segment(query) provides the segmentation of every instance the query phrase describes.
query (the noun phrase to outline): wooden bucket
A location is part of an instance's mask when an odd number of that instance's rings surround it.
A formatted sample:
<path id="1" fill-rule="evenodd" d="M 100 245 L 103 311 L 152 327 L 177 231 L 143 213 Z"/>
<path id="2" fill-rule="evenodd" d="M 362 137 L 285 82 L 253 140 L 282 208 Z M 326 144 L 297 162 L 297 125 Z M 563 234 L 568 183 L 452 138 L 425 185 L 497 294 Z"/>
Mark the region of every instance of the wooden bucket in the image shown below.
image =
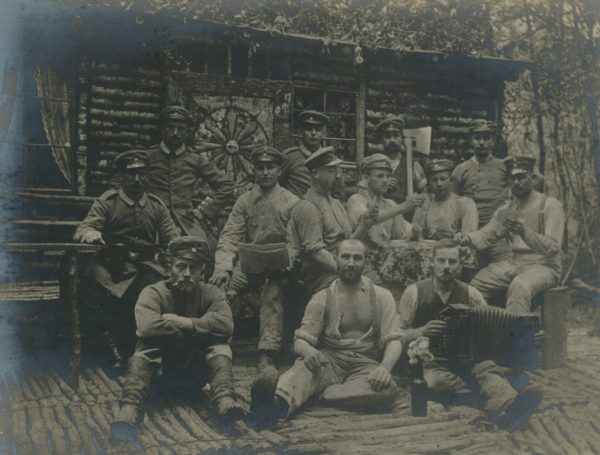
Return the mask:
<path id="1" fill-rule="evenodd" d="M 289 266 L 289 257 L 286 243 L 254 244 L 240 243 L 238 247 L 238 251 L 241 269 L 244 274 L 266 274 L 283 270 Z"/>

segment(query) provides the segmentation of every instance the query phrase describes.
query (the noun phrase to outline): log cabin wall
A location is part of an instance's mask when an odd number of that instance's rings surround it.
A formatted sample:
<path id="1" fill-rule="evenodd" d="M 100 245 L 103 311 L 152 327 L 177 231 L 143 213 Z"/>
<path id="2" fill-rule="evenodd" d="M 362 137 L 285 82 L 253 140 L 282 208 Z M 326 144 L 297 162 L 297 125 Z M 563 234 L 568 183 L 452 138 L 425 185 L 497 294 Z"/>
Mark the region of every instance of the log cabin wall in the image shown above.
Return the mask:
<path id="1" fill-rule="evenodd" d="M 458 157 L 468 152 L 468 127 L 476 119 L 500 120 L 504 80 L 513 79 L 518 71 L 479 71 L 480 62 L 471 67 L 437 62 L 434 54 L 423 53 L 415 58 L 407 56 L 382 59 L 376 56 L 361 66 L 353 65 L 352 48 L 342 46 L 333 52 L 273 45 L 269 48 L 253 48 L 236 40 L 183 37 L 157 64 L 129 65 L 122 61 L 87 61 L 81 65 L 78 89 L 78 189 L 80 194 L 96 196 L 107 188 L 112 170 L 110 162 L 118 152 L 135 147 L 145 147 L 160 141 L 159 115 L 162 108 L 171 103 L 183 104 L 193 112 L 198 124 L 196 132 L 197 148 L 200 153 L 206 153 L 232 173 L 238 184 L 236 194 L 241 194 L 251 183 L 251 167 L 248 162 L 249 153 L 255 143 L 268 142 L 283 150 L 299 141 L 298 114 L 305 109 L 315 109 L 326 112 L 333 120 L 325 142 L 335 146 L 340 156 L 349 163 L 358 162 L 365 156 L 381 150 L 373 131 L 375 124 L 388 115 L 402 115 L 409 127 L 432 126 L 432 154 L 445 154 Z M 237 145 L 239 160 L 229 156 L 225 146 L 231 142 L 235 128 L 227 129 L 227 115 L 230 123 L 243 122 L 236 133 L 253 131 Z M 355 166 L 349 165 L 350 183 L 357 178 Z M 219 130 L 225 137 L 220 145 L 215 130 Z"/>

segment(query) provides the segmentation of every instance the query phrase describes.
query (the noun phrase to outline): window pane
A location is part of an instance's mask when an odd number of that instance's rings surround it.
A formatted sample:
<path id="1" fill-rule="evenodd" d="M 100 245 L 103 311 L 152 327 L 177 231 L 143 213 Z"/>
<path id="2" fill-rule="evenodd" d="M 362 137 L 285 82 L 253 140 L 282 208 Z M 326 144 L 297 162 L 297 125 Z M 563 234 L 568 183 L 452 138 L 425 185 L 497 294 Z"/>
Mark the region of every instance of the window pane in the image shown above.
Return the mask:
<path id="1" fill-rule="evenodd" d="M 327 139 L 327 145 L 333 146 L 335 150 L 337 155 L 341 158 L 347 161 L 356 161 L 356 156 L 355 141 L 344 140 L 334 139 Z"/>
<path id="2" fill-rule="evenodd" d="M 52 148 L 45 146 L 27 146 L 27 178 L 29 187 L 42 188 L 70 189 L 70 185 L 63 175 L 52 153 Z M 57 153 L 67 155 L 66 159 L 70 159 L 70 150 L 67 148 L 60 148 L 56 148 Z"/>
<path id="3" fill-rule="evenodd" d="M 326 104 L 326 112 L 335 113 L 340 113 L 355 114 L 356 108 L 356 94 L 352 93 L 339 92 L 331 91 L 327 91 Z"/>
<path id="4" fill-rule="evenodd" d="M 328 114 L 331 120 L 331 124 L 329 128 L 327 133 L 329 137 L 340 138 L 355 139 L 356 124 L 356 120 L 354 116 L 338 114 Z"/>
<path id="5" fill-rule="evenodd" d="M 323 91 L 314 89 L 298 88 L 294 88 L 294 109 L 299 112 L 310 109 L 315 110 L 322 112 L 324 111 L 323 96 Z"/>

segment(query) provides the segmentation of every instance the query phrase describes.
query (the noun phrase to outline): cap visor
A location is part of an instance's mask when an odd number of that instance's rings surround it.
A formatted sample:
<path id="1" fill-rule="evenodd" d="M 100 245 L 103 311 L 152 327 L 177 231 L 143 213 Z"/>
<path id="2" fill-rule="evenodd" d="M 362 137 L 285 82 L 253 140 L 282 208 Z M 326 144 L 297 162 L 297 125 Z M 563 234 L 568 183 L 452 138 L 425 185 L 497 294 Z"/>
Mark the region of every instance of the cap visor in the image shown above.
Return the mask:
<path id="1" fill-rule="evenodd" d="M 526 174 L 531 171 L 529 171 L 525 169 L 513 169 L 512 171 L 511 169 L 510 175 L 517 175 L 522 174 Z"/>
<path id="2" fill-rule="evenodd" d="M 324 167 L 329 167 L 337 165 L 342 163 L 344 161 L 338 158 L 324 165 Z"/>

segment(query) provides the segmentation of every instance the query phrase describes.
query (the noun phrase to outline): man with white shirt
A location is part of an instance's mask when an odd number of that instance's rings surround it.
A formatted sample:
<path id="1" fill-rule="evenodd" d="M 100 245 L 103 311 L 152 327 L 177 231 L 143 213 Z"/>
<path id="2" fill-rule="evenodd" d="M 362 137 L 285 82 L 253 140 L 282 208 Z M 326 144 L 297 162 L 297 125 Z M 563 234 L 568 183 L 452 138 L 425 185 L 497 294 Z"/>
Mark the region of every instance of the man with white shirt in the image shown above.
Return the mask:
<path id="1" fill-rule="evenodd" d="M 462 243 L 480 249 L 488 247 L 499 239 L 505 238 L 513 252 L 511 258 L 492 263 L 480 271 L 471 282 L 486 298 L 501 290 L 506 290 L 506 310 L 518 314 L 529 314 L 532 296 L 558 284 L 562 271 L 561 251 L 565 222 L 565 216 L 561 203 L 556 199 L 533 190 L 533 172 L 535 159 L 521 156 L 506 159 L 505 163 L 508 172 L 512 198 L 496 210 L 490 222 L 480 229 L 467 235 L 460 233 L 455 237 Z"/>

